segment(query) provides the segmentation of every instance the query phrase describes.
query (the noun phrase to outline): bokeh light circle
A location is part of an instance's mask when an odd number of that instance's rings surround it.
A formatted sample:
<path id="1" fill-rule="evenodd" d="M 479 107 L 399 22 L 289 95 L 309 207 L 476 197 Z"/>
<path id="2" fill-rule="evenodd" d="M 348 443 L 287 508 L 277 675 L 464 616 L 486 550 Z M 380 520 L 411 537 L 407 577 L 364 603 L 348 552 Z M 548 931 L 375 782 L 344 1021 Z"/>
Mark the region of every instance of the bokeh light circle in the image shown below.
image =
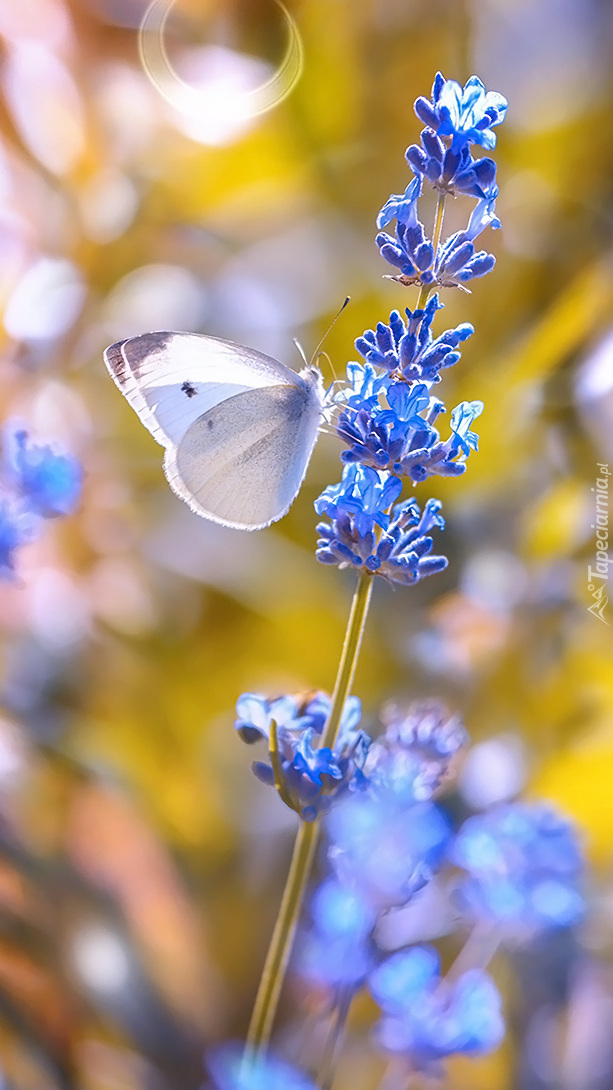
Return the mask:
<path id="1" fill-rule="evenodd" d="M 301 36 L 295 21 L 281 0 L 272 0 L 282 13 L 287 25 L 288 37 L 285 52 L 279 64 L 270 77 L 258 87 L 229 91 L 227 86 L 213 95 L 208 89 L 191 86 L 173 69 L 166 49 L 165 34 L 167 21 L 175 0 L 153 0 L 146 10 L 140 25 L 138 41 L 140 59 L 143 69 L 153 85 L 169 104 L 181 114 L 192 117 L 201 117 L 203 112 L 220 110 L 244 121 L 270 111 L 288 96 L 301 76 L 304 65 L 304 51 Z"/>

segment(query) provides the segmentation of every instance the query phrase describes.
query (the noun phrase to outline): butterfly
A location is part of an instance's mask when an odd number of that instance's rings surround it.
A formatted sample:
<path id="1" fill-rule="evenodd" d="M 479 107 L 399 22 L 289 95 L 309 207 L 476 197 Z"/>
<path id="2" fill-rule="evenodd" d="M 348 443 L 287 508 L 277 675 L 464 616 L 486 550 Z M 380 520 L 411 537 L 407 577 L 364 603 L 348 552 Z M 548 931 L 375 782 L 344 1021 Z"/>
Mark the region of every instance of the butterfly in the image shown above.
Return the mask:
<path id="1" fill-rule="evenodd" d="M 286 515 L 301 486 L 317 439 L 325 401 L 322 375 L 318 367 L 310 364 L 298 373 L 271 357 L 231 341 L 210 336 L 167 331 L 147 333 L 114 343 L 103 355 L 110 374 L 146 428 L 165 450 L 164 471 L 171 488 L 199 515 L 226 526 L 246 530 L 262 529 Z"/>

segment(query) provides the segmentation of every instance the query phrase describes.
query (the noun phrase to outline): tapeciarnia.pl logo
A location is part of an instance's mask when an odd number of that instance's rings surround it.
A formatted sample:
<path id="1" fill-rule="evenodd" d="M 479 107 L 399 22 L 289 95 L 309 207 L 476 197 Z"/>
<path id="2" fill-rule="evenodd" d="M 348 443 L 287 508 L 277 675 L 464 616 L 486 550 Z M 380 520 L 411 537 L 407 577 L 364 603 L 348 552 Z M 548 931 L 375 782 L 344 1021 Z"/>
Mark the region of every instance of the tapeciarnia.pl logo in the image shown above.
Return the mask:
<path id="1" fill-rule="evenodd" d="M 595 494 L 595 523 L 591 525 L 595 532 L 595 566 L 588 564 L 588 589 L 594 602 L 586 608 L 593 615 L 609 626 L 609 620 L 604 616 L 609 599 L 608 595 L 609 565 L 611 561 L 608 552 L 609 524 L 609 480 L 611 472 L 607 463 L 597 463 L 598 474 L 595 487 L 590 490 Z"/>

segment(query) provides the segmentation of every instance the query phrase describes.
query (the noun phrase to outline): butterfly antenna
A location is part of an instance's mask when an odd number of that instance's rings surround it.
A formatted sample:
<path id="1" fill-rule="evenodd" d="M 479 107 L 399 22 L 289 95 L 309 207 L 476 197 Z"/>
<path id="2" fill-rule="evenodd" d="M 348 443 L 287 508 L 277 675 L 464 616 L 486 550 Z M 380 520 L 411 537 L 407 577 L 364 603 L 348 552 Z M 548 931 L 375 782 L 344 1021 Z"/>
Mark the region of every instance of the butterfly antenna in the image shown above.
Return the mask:
<path id="1" fill-rule="evenodd" d="M 347 296 L 319 342 L 313 353 L 309 362 L 309 366 L 313 365 L 314 362 L 320 352 L 321 347 L 336 323 L 341 314 L 349 303 L 351 297 Z"/>

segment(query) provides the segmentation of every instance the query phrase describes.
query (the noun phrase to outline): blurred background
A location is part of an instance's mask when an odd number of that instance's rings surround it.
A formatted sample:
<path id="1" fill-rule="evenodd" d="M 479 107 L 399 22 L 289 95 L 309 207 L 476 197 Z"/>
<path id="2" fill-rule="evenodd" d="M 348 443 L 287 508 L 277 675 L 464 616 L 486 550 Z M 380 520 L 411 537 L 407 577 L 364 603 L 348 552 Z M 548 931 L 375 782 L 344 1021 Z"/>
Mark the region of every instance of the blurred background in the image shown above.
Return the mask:
<path id="1" fill-rule="evenodd" d="M 304 48 L 304 71 L 291 94 L 266 114 L 251 117 L 231 107 L 234 96 L 271 78 L 285 56 L 288 25 L 274 0 L 177 0 L 166 27 L 166 48 L 175 69 L 212 107 L 187 117 L 166 100 L 143 71 L 137 46 L 144 0 L 0 0 L 0 263 L 1 419 L 22 418 L 34 434 L 78 455 L 86 475 L 80 511 L 21 551 L 16 579 L 0 584 L 0 1067 L 7 1089 L 190 1090 L 202 1084 L 202 1054 L 212 1043 L 244 1035 L 291 848 L 294 824 L 273 793 L 255 780 L 232 724 L 237 695 L 332 689 L 353 586 L 352 576 L 316 564 L 313 499 L 339 476 L 338 443 L 321 438 L 300 496 L 281 524 L 247 535 L 199 520 L 167 489 L 158 448 L 110 381 L 101 358 L 106 344 L 151 329 L 186 329 L 239 340 L 300 368 L 295 336 L 309 356 L 347 294 L 353 299 L 325 343 L 338 375 L 355 355 L 353 339 L 396 307 L 415 306 L 416 295 L 389 281 L 373 242 L 375 216 L 390 192 L 401 192 L 410 178 L 403 151 L 420 134 L 412 100 L 429 92 L 436 69 L 463 82 L 474 72 L 511 103 L 496 149 L 503 230 L 482 238 L 498 266 L 470 295 L 448 292 L 435 332 L 468 320 L 477 328 L 460 363 L 437 390 L 448 405 L 482 398 L 481 445 L 462 479 L 427 482 L 416 494 L 443 499 L 449 570 L 411 590 L 377 586 L 356 684 L 366 728 L 376 732 L 381 704 L 438 696 L 463 714 L 474 744 L 457 783 L 465 804 L 476 809 L 523 792 L 550 800 L 578 821 L 591 863 L 592 910 L 580 936 L 524 954 L 501 977 L 511 1013 L 510 1037 L 494 1057 L 449 1064 L 447 1085 L 455 1090 L 557 1087 L 600 1090 L 613 1086 L 613 640 L 613 603 L 595 617 L 588 576 L 594 545 L 596 463 L 613 463 L 613 72 L 613 6 L 598 0 L 287 0 Z M 359 1023 L 337 1085 L 372 1090 L 379 1072 Z M 287 1034 L 305 1018 L 303 994 L 289 984 L 280 1020 Z"/>

